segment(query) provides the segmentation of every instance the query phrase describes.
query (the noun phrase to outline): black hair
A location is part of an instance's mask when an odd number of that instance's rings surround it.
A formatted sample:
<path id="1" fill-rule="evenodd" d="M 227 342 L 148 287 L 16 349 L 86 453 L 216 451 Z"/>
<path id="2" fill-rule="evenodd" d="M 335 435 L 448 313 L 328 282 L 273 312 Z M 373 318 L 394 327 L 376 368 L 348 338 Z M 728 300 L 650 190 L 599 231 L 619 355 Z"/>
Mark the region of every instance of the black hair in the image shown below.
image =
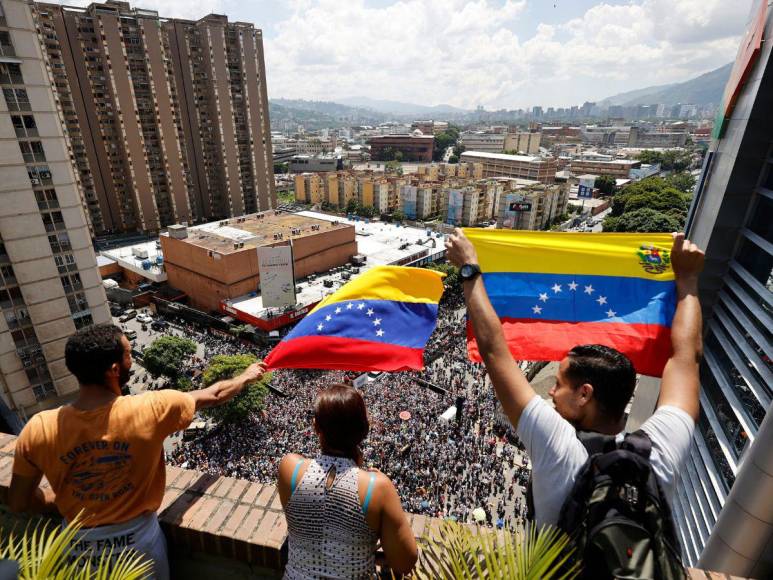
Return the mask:
<path id="1" fill-rule="evenodd" d="M 65 348 L 65 362 L 68 369 L 78 380 L 82 384 L 104 384 L 106 371 L 115 363 L 121 364 L 124 356 L 124 346 L 121 340 L 123 333 L 119 327 L 109 323 L 87 326 L 78 331 L 68 339 Z"/>
<path id="2" fill-rule="evenodd" d="M 319 392 L 314 403 L 314 416 L 318 430 L 324 436 L 326 447 L 342 453 L 359 464 L 362 460 L 362 454 L 359 446 L 369 433 L 369 423 L 365 403 L 359 391 L 351 386 L 342 384 L 334 384 Z"/>
<path id="3" fill-rule="evenodd" d="M 595 344 L 576 346 L 567 353 L 569 361 L 567 376 L 576 388 L 585 383 L 592 385 L 593 389 L 593 396 L 598 403 L 603 413 L 613 420 L 620 420 L 624 414 L 625 408 L 633 394 L 636 383 L 636 373 L 633 365 L 628 357 L 615 349 L 606 346 Z"/>

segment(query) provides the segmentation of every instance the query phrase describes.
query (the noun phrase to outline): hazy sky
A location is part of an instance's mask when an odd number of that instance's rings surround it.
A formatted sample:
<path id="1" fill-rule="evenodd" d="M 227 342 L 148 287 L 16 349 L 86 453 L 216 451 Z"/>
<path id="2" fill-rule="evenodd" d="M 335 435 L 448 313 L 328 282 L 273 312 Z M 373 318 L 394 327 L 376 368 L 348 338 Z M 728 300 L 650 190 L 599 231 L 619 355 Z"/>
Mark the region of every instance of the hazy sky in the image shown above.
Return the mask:
<path id="1" fill-rule="evenodd" d="M 159 10 L 162 16 L 197 18 L 211 12 L 226 14 L 230 19 L 251 22 L 263 30 L 269 97 L 327 100 L 350 96 L 362 96 L 427 104 L 445 103 L 468 108 L 482 105 L 488 109 L 571 105 L 654 84 L 679 82 L 733 61 L 754 0 L 474 0 L 134 0 L 132 5 Z M 71 0 L 66 4 L 88 4 L 79 0 Z"/>

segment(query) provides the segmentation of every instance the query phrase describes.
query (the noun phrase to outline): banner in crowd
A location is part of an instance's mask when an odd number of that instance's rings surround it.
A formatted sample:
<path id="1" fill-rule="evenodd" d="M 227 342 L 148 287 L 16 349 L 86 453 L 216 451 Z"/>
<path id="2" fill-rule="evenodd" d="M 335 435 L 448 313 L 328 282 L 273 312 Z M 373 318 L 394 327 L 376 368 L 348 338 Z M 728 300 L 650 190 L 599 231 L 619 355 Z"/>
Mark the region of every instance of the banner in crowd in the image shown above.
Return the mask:
<path id="1" fill-rule="evenodd" d="M 511 353 L 516 360 L 561 360 L 572 347 L 583 344 L 602 344 L 616 349 L 629 356 L 638 373 L 660 377 L 671 352 L 670 329 L 676 305 L 675 283 L 669 255 L 672 242 L 671 234 L 538 232 L 468 228 L 464 230 L 477 251 L 486 290 L 503 325 Z M 471 328 L 468 324 L 468 352 L 473 361 L 481 361 Z"/>
<path id="2" fill-rule="evenodd" d="M 286 368 L 302 368 L 368 371 L 372 370 L 387 371 L 420 370 L 424 368 L 423 354 L 426 344 L 436 325 L 439 300 L 443 291 L 442 274 L 428 269 L 392 266 L 377 266 L 359 276 L 322 301 L 270 352 L 265 361 L 269 369 Z"/>

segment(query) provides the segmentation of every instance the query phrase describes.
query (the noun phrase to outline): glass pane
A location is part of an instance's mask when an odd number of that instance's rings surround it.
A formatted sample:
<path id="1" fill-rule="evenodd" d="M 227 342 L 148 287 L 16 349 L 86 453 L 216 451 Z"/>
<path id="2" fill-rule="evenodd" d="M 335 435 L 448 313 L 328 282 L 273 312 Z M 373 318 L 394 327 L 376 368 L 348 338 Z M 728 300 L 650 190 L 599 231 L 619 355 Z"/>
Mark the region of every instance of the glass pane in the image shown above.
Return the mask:
<path id="1" fill-rule="evenodd" d="M 756 204 L 749 221 L 748 228 L 755 233 L 759 235 L 767 241 L 773 243 L 773 200 L 765 196 L 758 195 Z"/>
<path id="2" fill-rule="evenodd" d="M 720 481 L 724 484 L 726 493 L 730 490 L 735 480 L 735 475 L 724 454 L 713 430 L 703 410 L 701 410 L 699 418 L 698 427 L 702 434 L 709 452 L 713 459 L 716 467 L 720 475 Z"/>
<path id="3" fill-rule="evenodd" d="M 773 271 L 773 257 L 756 244 L 747 239 L 743 239 L 739 250 L 736 256 L 737 261 L 756 279 L 770 291 L 773 292 L 773 279 L 771 275 Z"/>
<path id="4" fill-rule="evenodd" d="M 740 457 L 743 450 L 748 440 L 748 436 L 735 416 L 731 406 L 722 393 L 719 385 L 711 370 L 705 361 L 701 365 L 701 384 L 709 400 L 724 433 L 731 445 L 731 449 L 734 453 L 736 459 Z"/>

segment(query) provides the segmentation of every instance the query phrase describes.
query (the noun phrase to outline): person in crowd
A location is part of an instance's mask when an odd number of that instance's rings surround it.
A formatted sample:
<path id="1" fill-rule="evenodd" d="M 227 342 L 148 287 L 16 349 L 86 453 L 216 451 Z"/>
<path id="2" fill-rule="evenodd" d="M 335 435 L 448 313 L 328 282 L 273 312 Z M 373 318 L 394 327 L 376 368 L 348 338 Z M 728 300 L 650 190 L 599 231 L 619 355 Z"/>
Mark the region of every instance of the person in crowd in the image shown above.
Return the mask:
<path id="1" fill-rule="evenodd" d="M 534 517 L 537 524 L 556 524 L 563 504 L 571 490 L 578 472 L 588 458 L 588 453 L 576 435 L 576 430 L 590 431 L 611 435 L 619 433 L 623 428 L 624 411 L 635 387 L 636 375 L 631 363 L 621 352 L 599 345 L 585 345 L 574 347 L 560 363 L 555 385 L 549 393 L 555 405 L 555 409 L 537 395 L 510 354 L 500 321 L 488 298 L 481 275 L 462 282 L 469 316 L 483 361 L 502 407 L 524 445 L 532 463 Z M 673 498 L 675 480 L 686 459 L 699 411 L 699 364 L 702 354 L 702 321 L 698 293 L 698 277 L 704 264 L 704 253 L 680 234 L 674 234 L 671 261 L 676 279 L 677 305 L 671 328 L 672 354 L 663 371 L 657 410 L 641 427 L 652 442 L 651 465 L 669 501 Z M 477 265 L 478 260 L 474 246 L 458 228 L 446 243 L 449 260 L 458 267 L 468 264 Z"/>
<path id="2" fill-rule="evenodd" d="M 263 375 L 264 367 L 256 362 L 235 378 L 218 382 L 207 388 L 187 393 L 171 390 L 148 392 L 134 396 L 121 396 L 121 388 L 127 384 L 132 361 L 130 344 L 119 328 L 111 324 L 102 324 L 81 329 L 68 339 L 65 349 L 66 366 L 78 380 L 80 388 L 76 399 L 70 404 L 34 415 L 23 429 L 17 440 L 9 496 L 11 510 L 33 512 L 57 511 L 69 522 L 82 513 L 84 528 L 72 550 L 73 554 L 89 551 L 89 559 L 99 560 L 98 546 L 125 546 L 135 549 L 153 562 L 155 578 L 169 578 L 165 540 L 156 515 L 165 490 L 164 438 L 188 426 L 197 410 L 225 403 Z M 51 488 L 40 489 L 39 485 L 44 474 Z"/>
<path id="3" fill-rule="evenodd" d="M 280 462 L 278 480 L 279 495 L 287 518 L 289 538 L 289 553 L 285 576 L 289 580 L 316 578 L 370 578 L 374 576 L 376 547 L 379 542 L 384 551 L 387 565 L 397 573 L 409 573 L 417 561 L 417 547 L 409 521 L 402 508 L 396 489 L 388 477 L 378 471 L 363 469 L 362 441 L 368 436 L 369 424 L 364 400 L 355 388 L 342 384 L 335 384 L 319 392 L 314 405 L 313 428 L 319 440 L 321 454 L 311 460 L 297 454 L 288 454 Z"/>

